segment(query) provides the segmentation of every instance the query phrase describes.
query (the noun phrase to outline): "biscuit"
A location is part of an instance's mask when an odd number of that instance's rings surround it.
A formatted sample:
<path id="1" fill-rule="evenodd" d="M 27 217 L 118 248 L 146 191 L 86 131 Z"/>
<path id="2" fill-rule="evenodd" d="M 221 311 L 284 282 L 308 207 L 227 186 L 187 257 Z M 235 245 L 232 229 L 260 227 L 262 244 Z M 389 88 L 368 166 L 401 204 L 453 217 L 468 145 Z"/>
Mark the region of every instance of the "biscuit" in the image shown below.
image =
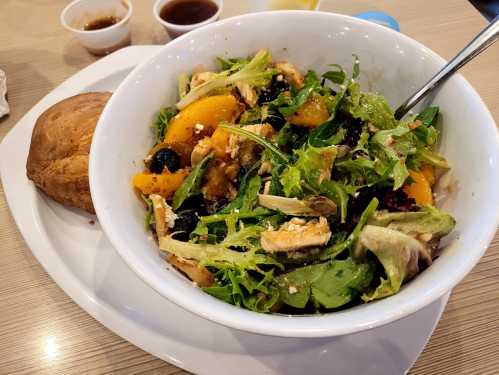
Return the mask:
<path id="1" fill-rule="evenodd" d="M 37 120 L 33 130 L 27 164 L 27 175 L 39 189 L 55 200 L 65 205 L 82 209 L 90 213 L 95 213 L 91 199 L 88 176 L 88 160 L 92 137 L 99 118 L 111 94 L 107 92 L 94 92 L 74 96 L 57 103 L 45 111 Z"/>

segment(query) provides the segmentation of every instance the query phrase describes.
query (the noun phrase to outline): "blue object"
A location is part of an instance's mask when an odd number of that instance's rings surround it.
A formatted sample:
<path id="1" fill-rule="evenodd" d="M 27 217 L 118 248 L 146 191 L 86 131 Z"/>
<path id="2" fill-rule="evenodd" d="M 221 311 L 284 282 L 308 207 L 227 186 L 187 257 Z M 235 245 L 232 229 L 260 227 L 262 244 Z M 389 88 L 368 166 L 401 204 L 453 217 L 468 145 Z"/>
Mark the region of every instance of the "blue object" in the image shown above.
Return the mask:
<path id="1" fill-rule="evenodd" d="M 354 15 L 354 17 L 367 20 L 374 23 L 390 28 L 397 31 L 400 31 L 400 27 L 398 23 L 394 18 L 387 14 L 382 12 L 377 12 L 369 11 L 367 12 L 362 12 Z"/>

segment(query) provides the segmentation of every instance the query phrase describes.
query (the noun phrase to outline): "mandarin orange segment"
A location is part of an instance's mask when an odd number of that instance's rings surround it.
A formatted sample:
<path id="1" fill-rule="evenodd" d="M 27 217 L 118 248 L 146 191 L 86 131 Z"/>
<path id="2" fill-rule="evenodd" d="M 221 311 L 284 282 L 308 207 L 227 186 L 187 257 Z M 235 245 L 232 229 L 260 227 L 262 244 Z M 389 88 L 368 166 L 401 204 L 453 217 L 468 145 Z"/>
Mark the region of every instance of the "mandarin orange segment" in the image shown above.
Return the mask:
<path id="1" fill-rule="evenodd" d="M 187 169 L 181 169 L 173 173 L 166 172 L 161 174 L 154 174 L 145 172 L 136 174 L 133 178 L 133 186 L 145 195 L 157 194 L 167 199 L 171 198 L 175 192 L 183 182 L 189 173 Z"/>
<path id="2" fill-rule="evenodd" d="M 409 184 L 405 184 L 403 188 L 404 191 L 407 195 L 415 200 L 417 204 L 426 205 L 431 205 L 433 202 L 432 191 L 429 183 L 422 172 L 413 170 L 410 170 L 409 173 L 410 177 L 414 181 Z"/>

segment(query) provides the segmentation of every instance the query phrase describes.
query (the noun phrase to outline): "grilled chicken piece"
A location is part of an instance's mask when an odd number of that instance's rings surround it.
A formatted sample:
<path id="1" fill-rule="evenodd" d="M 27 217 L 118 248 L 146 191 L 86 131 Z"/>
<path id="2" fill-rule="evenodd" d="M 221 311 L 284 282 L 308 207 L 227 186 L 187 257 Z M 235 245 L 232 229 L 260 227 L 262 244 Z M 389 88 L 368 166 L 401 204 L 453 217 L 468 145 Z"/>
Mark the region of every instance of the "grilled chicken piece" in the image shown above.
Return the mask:
<path id="1" fill-rule="evenodd" d="M 205 72 L 201 72 L 193 74 L 190 84 L 191 89 L 200 85 L 204 83 L 213 78 L 216 74 L 217 73 L 206 71 Z"/>
<path id="2" fill-rule="evenodd" d="M 182 272 L 198 286 L 201 287 L 208 287 L 214 284 L 214 277 L 212 273 L 204 266 L 200 266 L 198 262 L 191 260 L 180 258 L 172 254 L 170 254 L 167 259 L 169 263 Z"/>
<path id="3" fill-rule="evenodd" d="M 236 83 L 236 86 L 241 96 L 249 107 L 253 108 L 256 105 L 258 97 L 256 92 L 248 83 L 240 81 Z"/>
<path id="4" fill-rule="evenodd" d="M 238 158 L 241 165 L 246 166 L 252 165 L 260 158 L 259 152 L 262 148 L 258 144 L 251 140 L 239 135 L 231 134 L 229 141 L 229 149 L 232 159 Z M 247 130 L 265 138 L 270 138 L 275 132 L 272 126 L 266 123 L 261 124 L 245 125 L 243 129 Z"/>
<path id="5" fill-rule="evenodd" d="M 261 233 L 261 244 L 263 249 L 269 252 L 285 252 L 294 251 L 313 246 L 323 246 L 329 241 L 331 234 L 326 217 L 320 217 L 318 221 L 315 219 L 307 222 L 303 219 L 298 218 L 294 218 L 284 224 L 277 230 L 268 230 Z"/>
<path id="6" fill-rule="evenodd" d="M 176 220 L 177 216 L 173 211 L 171 207 L 167 204 L 165 200 L 162 196 L 155 194 L 151 194 L 149 197 L 153 204 L 154 217 L 155 221 L 156 231 L 158 237 L 162 237 L 168 233 L 169 229 L 173 228 Z"/>
<path id="7" fill-rule="evenodd" d="M 284 75 L 287 81 L 291 83 L 299 89 L 304 86 L 304 77 L 294 65 L 288 62 L 283 62 L 281 63 L 276 63 L 275 67 L 276 67 L 278 71 Z"/>
<path id="8" fill-rule="evenodd" d="M 213 148 L 211 140 L 209 137 L 204 137 L 206 138 L 201 139 L 195 146 L 191 154 L 191 165 L 194 166 L 196 165 L 208 155 Z"/>

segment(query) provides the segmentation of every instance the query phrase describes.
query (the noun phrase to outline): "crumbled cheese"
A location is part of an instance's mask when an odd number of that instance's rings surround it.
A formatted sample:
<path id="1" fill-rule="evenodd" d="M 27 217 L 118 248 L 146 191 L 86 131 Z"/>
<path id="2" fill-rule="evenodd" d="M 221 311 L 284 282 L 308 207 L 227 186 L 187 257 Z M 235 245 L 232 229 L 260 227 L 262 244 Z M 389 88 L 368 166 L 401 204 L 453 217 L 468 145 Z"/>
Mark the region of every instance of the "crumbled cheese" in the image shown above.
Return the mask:
<path id="1" fill-rule="evenodd" d="M 278 80 L 276 81 L 283 81 L 284 79 L 283 75 L 282 74 L 278 74 L 280 75 L 277 75 L 276 79 Z"/>
<path id="2" fill-rule="evenodd" d="M 175 221 L 178 217 L 173 211 L 171 207 L 167 204 L 169 203 L 164 202 L 165 216 L 165 222 L 168 228 L 173 228 L 175 224 Z"/>
<path id="3" fill-rule="evenodd" d="M 294 294 L 298 292 L 297 288 L 294 286 L 289 286 L 288 290 L 289 292 L 289 294 Z"/>
<path id="4" fill-rule="evenodd" d="M 195 134 L 200 134 L 203 129 L 204 129 L 204 125 L 199 123 L 196 123 L 194 127 L 195 131 L 194 129 Z"/>

